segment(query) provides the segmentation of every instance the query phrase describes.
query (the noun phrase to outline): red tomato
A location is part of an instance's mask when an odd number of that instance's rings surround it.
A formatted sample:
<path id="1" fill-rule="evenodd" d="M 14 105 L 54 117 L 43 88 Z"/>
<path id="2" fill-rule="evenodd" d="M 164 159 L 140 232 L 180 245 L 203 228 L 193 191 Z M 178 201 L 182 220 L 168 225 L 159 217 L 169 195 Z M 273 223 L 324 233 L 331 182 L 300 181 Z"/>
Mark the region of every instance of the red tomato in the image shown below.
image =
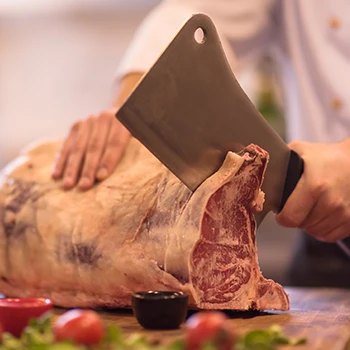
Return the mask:
<path id="1" fill-rule="evenodd" d="M 0 344 L 2 340 L 3 328 L 1 322 L 0 324 Z"/>
<path id="2" fill-rule="evenodd" d="M 53 328 L 54 336 L 56 341 L 70 340 L 77 344 L 90 346 L 99 344 L 103 338 L 104 332 L 104 326 L 101 318 L 95 311 L 74 309 L 63 313 L 56 321 Z"/>
<path id="3" fill-rule="evenodd" d="M 186 341 L 188 350 L 199 350 L 206 343 L 210 341 L 213 342 L 218 350 L 232 350 L 235 343 L 235 337 L 232 331 L 228 329 L 227 324 L 228 317 L 223 312 L 213 311 L 202 311 L 191 316 L 186 322 L 186 326 L 187 330 L 186 335 Z"/>

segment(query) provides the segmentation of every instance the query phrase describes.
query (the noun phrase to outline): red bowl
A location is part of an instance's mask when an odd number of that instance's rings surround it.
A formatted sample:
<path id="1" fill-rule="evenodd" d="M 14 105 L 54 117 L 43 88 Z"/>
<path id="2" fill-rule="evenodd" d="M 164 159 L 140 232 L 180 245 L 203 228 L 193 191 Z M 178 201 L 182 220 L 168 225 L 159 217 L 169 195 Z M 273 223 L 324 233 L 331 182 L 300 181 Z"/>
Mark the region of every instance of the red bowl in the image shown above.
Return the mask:
<path id="1" fill-rule="evenodd" d="M 38 318 L 44 314 L 52 309 L 53 305 L 51 299 L 39 298 L 7 298 L 3 299 L 0 299 L 0 324 L 2 324 L 3 331 L 10 333 L 17 337 L 20 337 L 23 330 L 27 325 L 30 319 L 34 318 Z"/>

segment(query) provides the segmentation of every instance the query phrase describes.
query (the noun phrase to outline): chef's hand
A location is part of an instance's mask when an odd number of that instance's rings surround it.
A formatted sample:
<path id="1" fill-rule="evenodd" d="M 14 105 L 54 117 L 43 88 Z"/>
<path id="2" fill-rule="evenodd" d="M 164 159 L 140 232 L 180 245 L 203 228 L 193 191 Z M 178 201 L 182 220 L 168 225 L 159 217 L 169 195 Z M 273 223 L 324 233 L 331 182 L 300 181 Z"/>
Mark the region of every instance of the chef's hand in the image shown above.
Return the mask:
<path id="1" fill-rule="evenodd" d="M 90 189 L 94 184 L 96 180 L 102 181 L 108 177 L 114 170 L 123 153 L 130 138 L 130 134 L 124 126 L 114 117 L 118 108 L 112 108 L 97 115 L 93 115 L 84 120 L 78 121 L 73 125 L 58 154 L 55 161 L 52 172 L 53 179 L 62 179 L 63 188 L 68 190 L 73 188 L 77 184 L 79 189 L 84 190 Z M 142 73 L 132 73 L 127 75 L 121 80 L 120 91 L 113 105 L 120 106 L 125 100 L 138 82 L 142 78 Z"/>
<path id="2" fill-rule="evenodd" d="M 350 139 L 340 143 L 326 144 L 322 144 L 302 142 L 294 142 L 288 145 L 304 159 L 304 172 L 295 189 L 287 201 L 283 209 L 276 217 L 277 221 L 282 225 L 287 227 L 302 228 L 309 234 L 322 241 L 329 242 L 333 242 L 350 236 Z"/>
<path id="3" fill-rule="evenodd" d="M 55 161 L 52 173 L 54 179 L 62 179 L 63 188 L 67 190 L 72 189 L 77 184 L 79 189 L 84 190 L 90 189 L 94 184 L 96 180 L 100 181 L 106 179 L 114 170 L 122 154 L 131 135 L 124 126 L 117 120 L 115 116 L 117 109 L 113 108 L 96 115 L 91 115 L 87 119 L 78 121 L 71 127 L 68 137 L 64 141 Z"/>

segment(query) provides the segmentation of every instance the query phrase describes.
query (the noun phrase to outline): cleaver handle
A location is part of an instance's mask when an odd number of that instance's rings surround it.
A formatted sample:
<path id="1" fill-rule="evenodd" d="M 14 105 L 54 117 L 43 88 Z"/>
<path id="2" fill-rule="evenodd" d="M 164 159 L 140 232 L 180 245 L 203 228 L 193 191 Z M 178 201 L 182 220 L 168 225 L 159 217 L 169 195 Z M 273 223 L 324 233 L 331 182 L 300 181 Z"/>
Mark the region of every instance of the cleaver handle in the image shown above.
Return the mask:
<path id="1" fill-rule="evenodd" d="M 295 152 L 292 149 L 291 152 L 285 181 L 284 186 L 282 197 L 281 205 L 279 211 L 281 211 L 289 197 L 294 190 L 297 184 L 303 173 L 304 169 L 304 162 L 302 158 Z"/>
<path id="2" fill-rule="evenodd" d="M 303 173 L 304 169 L 304 162 L 302 158 L 295 152 L 292 149 L 288 166 L 286 178 L 284 186 L 280 211 L 282 210 L 286 202 L 296 186 Z M 350 238 L 346 238 L 348 239 L 340 240 L 336 242 L 340 249 L 344 252 L 346 256 L 350 259 Z"/>

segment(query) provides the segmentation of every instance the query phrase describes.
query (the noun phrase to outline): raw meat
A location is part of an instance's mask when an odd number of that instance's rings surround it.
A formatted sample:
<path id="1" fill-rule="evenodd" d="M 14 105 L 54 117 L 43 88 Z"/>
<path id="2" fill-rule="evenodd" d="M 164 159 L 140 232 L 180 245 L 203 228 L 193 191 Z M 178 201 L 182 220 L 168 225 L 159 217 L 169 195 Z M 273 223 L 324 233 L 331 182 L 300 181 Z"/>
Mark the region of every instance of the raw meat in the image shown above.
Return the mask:
<path id="1" fill-rule="evenodd" d="M 280 285 L 263 277 L 259 268 L 255 236 L 256 226 L 253 213 L 262 209 L 264 199 L 260 187 L 268 159 L 268 153 L 254 145 L 247 146 L 239 155 L 229 152 L 220 170 L 205 182 L 193 193 L 188 189 L 136 140 L 132 139 L 120 163 L 112 176 L 87 192 L 60 190 L 60 183 L 51 180 L 50 173 L 53 160 L 59 146 L 58 142 L 40 144 L 25 152 L 0 173 L 0 291 L 6 295 L 19 297 L 42 296 L 52 298 L 55 304 L 64 307 L 129 307 L 131 292 L 143 290 L 181 290 L 189 293 L 191 307 L 207 309 L 257 310 L 272 309 L 286 310 L 290 307 L 288 297 Z"/>

